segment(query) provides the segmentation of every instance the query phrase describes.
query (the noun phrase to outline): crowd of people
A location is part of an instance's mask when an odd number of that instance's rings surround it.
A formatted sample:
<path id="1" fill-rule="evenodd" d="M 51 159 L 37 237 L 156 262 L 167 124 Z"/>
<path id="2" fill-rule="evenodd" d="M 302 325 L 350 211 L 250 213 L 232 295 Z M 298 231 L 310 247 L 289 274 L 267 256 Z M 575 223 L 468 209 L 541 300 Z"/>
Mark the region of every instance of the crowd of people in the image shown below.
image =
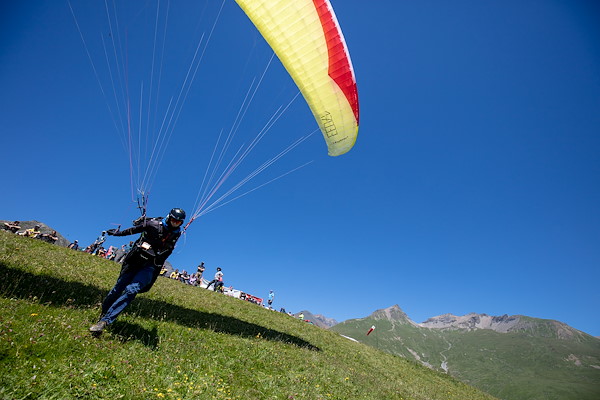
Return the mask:
<path id="1" fill-rule="evenodd" d="M 126 255 L 131 249 L 133 245 L 133 241 L 120 247 L 114 246 L 110 246 L 106 249 L 103 245 L 106 240 L 106 231 L 103 231 L 101 235 L 91 244 L 84 248 L 80 247 L 78 240 L 75 240 L 67 246 L 70 249 L 80 251 L 113 261 L 117 262 L 122 264 Z"/>
<path id="2" fill-rule="evenodd" d="M 225 287 L 222 268 L 217 267 L 213 279 L 209 280 L 203 277 L 206 269 L 203 261 L 197 267 L 195 272 L 190 274 L 185 270 L 180 271 L 176 268 L 169 273 L 170 269 L 163 265 L 160 271 L 159 276 L 176 280 L 184 284 L 203 288 L 217 292 L 232 296 L 264 307 L 273 310 L 272 306 L 274 301 L 275 295 L 273 290 L 270 290 L 268 295 L 267 304 L 263 304 L 263 299 L 238 290 L 233 289 L 233 287 Z M 126 245 L 119 247 L 114 246 L 104 247 L 107 237 L 107 231 L 103 231 L 89 246 L 82 248 L 80 246 L 78 240 L 74 240 L 67 247 L 72 250 L 85 252 L 96 256 L 122 264 L 134 245 L 133 240 Z M 11 232 L 23 236 L 43 240 L 50 243 L 55 243 L 58 239 L 58 235 L 56 231 L 49 233 L 41 233 L 41 225 L 35 225 L 33 228 L 21 230 L 20 221 L 13 222 L 5 222 L 3 228 Z M 293 315 L 281 307 L 280 312 Z M 110 235 L 115 233 L 108 232 Z"/>
<path id="3" fill-rule="evenodd" d="M 186 270 L 181 271 L 181 272 L 177 269 L 173 270 L 169 275 L 168 268 L 164 265 L 160 272 L 160 276 L 167 277 L 171 279 L 177 280 L 183 283 L 188 284 L 194 286 L 202 286 L 202 279 L 205 269 L 203 261 L 197 268 L 196 273 L 188 274 Z"/>
<path id="4" fill-rule="evenodd" d="M 199 287 L 207 289 L 211 289 L 215 292 L 232 295 L 234 292 L 238 298 L 259 305 L 263 306 L 263 299 L 240 291 L 235 291 L 232 287 L 226 288 L 224 284 L 223 273 L 222 268 L 218 267 L 212 280 L 204 279 L 205 266 L 203 261 L 197 267 L 195 272 L 189 273 L 185 270 L 181 270 L 177 269 L 171 270 L 164 264 L 160 271 L 159 276 L 172 279 L 188 285 Z M 107 231 L 102 231 L 100 235 L 88 246 L 81 250 L 77 240 L 71 243 L 68 247 L 74 250 L 78 250 L 122 264 L 126 255 L 131 249 L 135 242 L 124 245 L 119 248 L 114 246 L 104 247 Z M 272 305 L 274 298 L 274 292 L 271 290 L 269 294 L 268 304 L 267 308 L 272 309 Z"/>
<path id="5" fill-rule="evenodd" d="M 204 261 L 197 268 L 196 272 L 190 274 L 185 270 L 180 271 L 176 269 L 169 273 L 167 268 L 163 266 L 160 272 L 160 276 L 178 281 L 184 284 L 204 288 L 208 290 L 212 289 L 213 291 L 241 299 L 259 305 L 263 305 L 262 299 L 238 290 L 233 289 L 233 287 L 225 287 L 223 277 L 224 275 L 221 268 L 217 266 L 214 278 L 210 281 L 203 277 L 205 270 Z M 268 308 L 271 308 L 274 296 L 273 290 L 272 292 L 271 290 Z"/>
<path id="6" fill-rule="evenodd" d="M 41 233 L 41 225 L 36 225 L 32 228 L 26 229 L 21 231 L 20 221 L 16 221 L 12 222 L 6 222 L 3 224 L 3 228 L 8 231 L 14 233 L 18 235 L 37 239 L 53 244 L 58 241 L 58 235 L 55 230 L 50 233 Z"/>
<path id="7" fill-rule="evenodd" d="M 268 296 L 267 304 L 263 303 L 263 299 L 241 291 L 233 289 L 233 287 L 225 287 L 224 285 L 222 268 L 217 267 L 214 277 L 211 281 L 203 277 L 205 270 L 204 261 L 197 268 L 196 272 L 190 274 L 185 270 L 180 271 L 176 269 L 169 273 L 169 271 L 164 265 L 160 272 L 160 276 L 178 281 L 184 284 L 204 288 L 208 290 L 212 287 L 213 291 L 241 299 L 260 306 L 273 310 L 272 306 L 274 301 L 275 295 L 274 291 L 270 289 Z M 282 308 L 278 311 L 289 315 L 293 315 Z"/>

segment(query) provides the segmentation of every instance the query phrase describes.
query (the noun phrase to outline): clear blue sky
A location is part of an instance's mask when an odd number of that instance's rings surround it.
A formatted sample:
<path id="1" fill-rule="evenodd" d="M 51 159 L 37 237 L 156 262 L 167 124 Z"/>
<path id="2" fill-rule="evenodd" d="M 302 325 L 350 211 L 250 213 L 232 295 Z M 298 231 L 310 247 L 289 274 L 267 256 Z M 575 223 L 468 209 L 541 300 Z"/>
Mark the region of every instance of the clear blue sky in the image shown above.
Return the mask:
<path id="1" fill-rule="evenodd" d="M 549 0 L 480 1 L 387 1 L 332 0 L 352 57 L 358 83 L 361 117 L 358 142 L 350 154 L 329 158 L 321 134 L 311 137 L 237 192 L 230 199 L 306 163 L 310 164 L 197 219 L 170 259 L 177 268 L 191 270 L 203 260 L 209 275 L 222 266 L 227 284 L 262 297 L 275 290 L 275 305 L 295 312 L 304 309 L 340 320 L 363 317 L 380 308 L 398 304 L 416 323 L 443 313 L 519 314 L 559 320 L 595 336 L 600 334 L 600 6 L 595 1 Z M 3 194 L 0 198 L 1 219 L 41 220 L 70 238 L 89 245 L 102 230 L 137 218 L 130 177 L 147 166 L 147 156 L 137 157 L 130 169 L 124 100 L 129 98 L 131 131 L 142 138 L 133 151 L 145 155 L 157 140 L 152 137 L 178 96 L 202 33 L 211 37 L 198 48 L 203 57 L 188 93 L 176 114 L 178 119 L 150 185 L 149 215 L 163 215 L 176 205 L 191 213 L 220 131 L 229 132 L 254 77 L 259 79 L 273 54 L 233 0 L 226 0 L 218 20 L 220 1 L 172 1 L 167 15 L 165 1 L 157 14 L 156 1 L 119 2 L 116 13 L 109 1 L 110 27 L 104 2 L 71 0 L 84 45 L 67 1 L 3 2 L 0 8 L 0 106 Z M 252 139 L 280 105 L 285 106 L 298 92 L 276 58 L 268 69 L 224 159 L 229 162 L 238 148 Z M 231 187 L 298 138 L 311 133 L 317 126 L 301 97 L 292 104 L 226 184 Z"/>

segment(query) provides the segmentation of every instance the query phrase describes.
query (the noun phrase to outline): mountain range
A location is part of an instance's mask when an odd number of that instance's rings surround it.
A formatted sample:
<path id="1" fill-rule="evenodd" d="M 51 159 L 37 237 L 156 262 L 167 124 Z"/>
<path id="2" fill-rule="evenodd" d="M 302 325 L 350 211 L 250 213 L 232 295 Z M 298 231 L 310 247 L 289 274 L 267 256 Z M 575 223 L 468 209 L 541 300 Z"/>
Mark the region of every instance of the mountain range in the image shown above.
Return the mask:
<path id="1" fill-rule="evenodd" d="M 554 399 L 593 400 L 600 399 L 600 340 L 558 321 L 541 319 L 518 315 L 493 316 L 473 313 L 462 316 L 446 314 L 431 318 L 422 323 L 413 322 L 398 305 L 373 312 L 369 317 L 348 320 L 333 326 L 331 330 L 394 355 L 413 360 L 432 369 L 449 374 L 462 381 L 485 391 L 501 399 L 512 400 L 550 400 Z M 365 335 L 373 325 L 375 329 L 369 336 Z"/>

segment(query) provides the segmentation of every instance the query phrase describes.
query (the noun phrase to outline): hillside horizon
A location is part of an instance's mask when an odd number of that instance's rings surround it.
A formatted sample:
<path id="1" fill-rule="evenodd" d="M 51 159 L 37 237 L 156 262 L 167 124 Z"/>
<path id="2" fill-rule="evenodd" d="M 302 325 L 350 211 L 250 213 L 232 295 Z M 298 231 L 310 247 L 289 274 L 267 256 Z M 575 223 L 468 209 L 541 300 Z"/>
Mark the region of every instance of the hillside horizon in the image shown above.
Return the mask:
<path id="1" fill-rule="evenodd" d="M 337 324 L 351 320 L 364 318 L 366 317 L 354 317 L 339 321 L 326 315 L 318 310 L 314 310 L 302 309 L 301 311 L 293 312 L 296 315 L 302 312 L 307 312 L 316 317 L 316 325 L 325 328 L 329 328 Z M 22 231 L 32 227 L 37 224 L 41 224 L 43 233 L 48 233 L 54 230 L 52 227 L 38 220 L 30 220 L 26 221 L 20 221 L 22 225 Z M 407 316 L 414 324 L 424 324 L 429 320 L 445 316 L 462 317 L 466 317 L 470 315 L 491 316 L 491 315 L 484 312 L 483 313 L 471 312 L 461 316 L 446 312 L 428 318 L 422 322 L 417 322 L 411 319 Z M 600 335 L 575 328 L 564 322 L 556 319 L 541 318 L 524 314 L 514 314 L 510 316 L 524 316 L 532 318 L 546 319 L 552 321 L 556 321 L 600 339 Z M 57 245 L 62 246 L 67 246 L 69 242 L 61 233 L 57 231 L 59 238 Z M 380 310 L 384 310 L 396 306 L 402 310 L 398 304 L 378 309 L 369 314 L 370 315 Z M 170 268 L 175 269 L 181 269 L 183 268 L 173 265 L 169 261 L 168 263 Z M 0 220 L 0 226 L 5 222 L 14 222 L 9 220 Z M 287 309 L 283 304 L 282 307 Z M 502 316 L 509 315 L 507 314 L 503 314 Z"/>

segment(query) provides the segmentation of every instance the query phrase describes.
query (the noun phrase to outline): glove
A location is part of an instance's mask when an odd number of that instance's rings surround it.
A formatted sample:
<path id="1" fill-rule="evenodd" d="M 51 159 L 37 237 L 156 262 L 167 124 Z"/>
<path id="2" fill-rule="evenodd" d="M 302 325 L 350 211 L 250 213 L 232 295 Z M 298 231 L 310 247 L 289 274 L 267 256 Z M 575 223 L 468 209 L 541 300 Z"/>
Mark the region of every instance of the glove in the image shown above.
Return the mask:
<path id="1" fill-rule="evenodd" d="M 109 229 L 105 231 L 107 232 L 106 233 L 111 236 L 115 235 L 118 231 L 117 229 Z"/>

